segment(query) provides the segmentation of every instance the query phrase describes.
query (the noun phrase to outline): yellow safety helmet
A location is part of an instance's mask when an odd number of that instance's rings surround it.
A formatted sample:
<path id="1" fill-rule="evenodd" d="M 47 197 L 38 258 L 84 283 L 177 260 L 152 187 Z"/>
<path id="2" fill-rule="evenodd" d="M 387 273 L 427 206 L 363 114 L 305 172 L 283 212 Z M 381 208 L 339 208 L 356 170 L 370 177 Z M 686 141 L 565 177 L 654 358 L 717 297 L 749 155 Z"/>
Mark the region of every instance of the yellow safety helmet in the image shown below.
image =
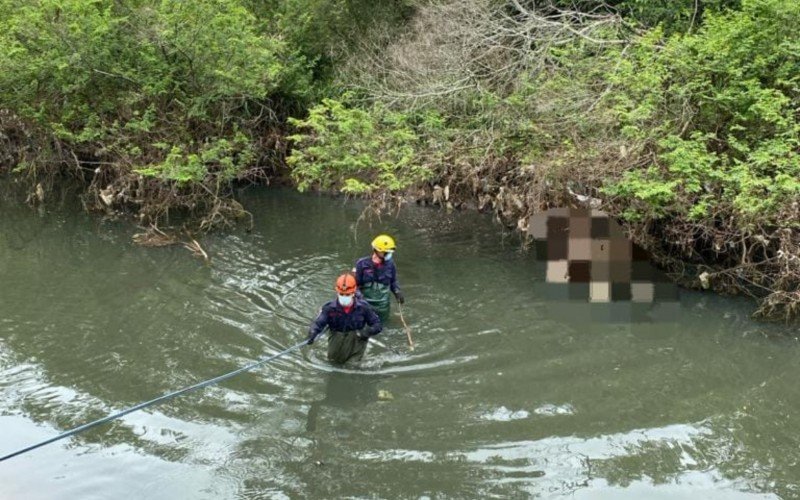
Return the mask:
<path id="1" fill-rule="evenodd" d="M 372 246 L 374 250 L 381 252 L 395 251 L 395 243 L 393 239 L 387 235 L 383 234 L 376 237 L 372 242 Z"/>

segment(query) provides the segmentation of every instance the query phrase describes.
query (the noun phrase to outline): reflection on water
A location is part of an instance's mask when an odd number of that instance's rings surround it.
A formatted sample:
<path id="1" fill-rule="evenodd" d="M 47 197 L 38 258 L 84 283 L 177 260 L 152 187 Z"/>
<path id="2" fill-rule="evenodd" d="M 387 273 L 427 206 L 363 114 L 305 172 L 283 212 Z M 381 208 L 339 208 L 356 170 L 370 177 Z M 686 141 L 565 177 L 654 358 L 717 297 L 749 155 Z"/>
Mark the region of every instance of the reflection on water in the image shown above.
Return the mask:
<path id="1" fill-rule="evenodd" d="M 635 499 L 634 494 L 644 495 L 648 498 L 700 497 L 707 498 L 779 498 L 775 495 L 745 491 L 751 488 L 745 481 L 727 480 L 714 463 L 705 463 L 704 457 L 692 457 L 696 441 L 709 438 L 711 431 L 706 427 L 679 424 L 655 429 L 637 429 L 624 434 L 606 435 L 583 439 L 575 437 L 552 437 L 534 441 L 501 442 L 459 451 L 451 451 L 443 455 L 421 450 L 398 449 L 363 452 L 358 458 L 365 461 L 439 463 L 447 461 L 457 464 L 469 463 L 480 467 L 483 472 L 482 485 L 486 493 L 499 495 L 523 492 L 533 495 L 545 493 L 554 496 L 574 496 L 578 498 L 599 498 L 605 495 Z M 660 472 L 652 475 L 635 465 L 643 458 L 654 453 L 658 455 Z"/>
<path id="2" fill-rule="evenodd" d="M 323 341 L 246 374 L 172 400 L 0 464 L 0 498 L 289 498 L 302 497 L 455 498 L 535 496 L 545 498 L 800 498 L 798 360 L 796 341 L 784 328 L 750 322 L 750 302 L 687 292 L 665 322 L 586 321 L 586 303 L 554 303 L 541 288 L 542 264 L 520 248 L 520 241 L 477 214 L 451 214 L 409 206 L 399 217 L 356 226 L 360 207 L 334 199 L 271 190 L 245 193 L 245 203 L 257 218 L 254 231 L 209 235 L 201 242 L 213 259 L 209 268 L 180 248 L 139 249 L 129 243 L 135 229 L 123 221 L 90 217 L 73 208 L 34 213 L 0 196 L 0 453 L 7 453 L 115 411 L 232 370 L 300 341 L 321 304 L 331 298 L 334 277 L 368 252 L 370 238 L 379 231 L 396 236 L 399 278 L 408 298 L 404 312 L 418 349 L 410 353 L 399 317 L 393 317 L 359 366 L 335 367 L 326 362 Z"/>

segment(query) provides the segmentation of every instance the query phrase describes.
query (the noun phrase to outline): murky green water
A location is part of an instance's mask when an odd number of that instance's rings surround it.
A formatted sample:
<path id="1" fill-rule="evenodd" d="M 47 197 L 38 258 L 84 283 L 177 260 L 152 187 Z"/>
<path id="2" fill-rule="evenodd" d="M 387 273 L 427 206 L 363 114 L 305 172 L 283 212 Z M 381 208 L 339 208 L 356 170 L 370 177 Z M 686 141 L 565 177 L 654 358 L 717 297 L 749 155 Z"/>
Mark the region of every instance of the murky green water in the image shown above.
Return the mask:
<path id="1" fill-rule="evenodd" d="M 684 292 L 674 322 L 623 324 L 584 322 L 556 307 L 531 283 L 541 278 L 542 264 L 520 251 L 517 237 L 504 235 L 488 218 L 475 214 L 449 215 L 415 206 L 370 228 L 362 222 L 356 241 L 352 231 L 360 208 L 337 200 L 272 190 L 247 194 L 246 203 L 257 219 L 253 233 L 218 234 L 201 240 L 213 259 L 208 268 L 181 247 L 146 249 L 130 244 L 135 229 L 122 221 L 104 220 L 69 209 L 39 214 L 4 200 L 0 209 L 0 455 L 164 393 L 227 372 L 299 342 L 320 305 L 330 298 L 333 279 L 367 251 L 369 240 L 379 230 L 396 235 L 399 276 L 408 299 L 404 312 L 418 346 L 410 353 L 397 315 L 379 339 L 399 353 L 372 345 L 361 367 L 335 371 L 325 361 L 323 341 L 228 381 L 127 416 L 115 422 L 0 463 L 0 499 L 146 498 L 150 499 L 361 498 L 800 498 L 800 352 L 796 341 L 779 328 L 749 321 L 750 302 Z M 392 401 L 377 398 L 380 390 L 391 392 Z"/>

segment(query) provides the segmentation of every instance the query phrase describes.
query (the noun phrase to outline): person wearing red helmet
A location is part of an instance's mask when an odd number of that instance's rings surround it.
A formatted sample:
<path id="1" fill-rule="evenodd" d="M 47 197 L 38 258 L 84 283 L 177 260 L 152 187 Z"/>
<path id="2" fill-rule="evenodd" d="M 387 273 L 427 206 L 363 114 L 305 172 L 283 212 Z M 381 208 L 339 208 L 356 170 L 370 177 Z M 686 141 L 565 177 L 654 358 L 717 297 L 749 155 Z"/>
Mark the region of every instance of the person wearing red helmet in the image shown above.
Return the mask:
<path id="1" fill-rule="evenodd" d="M 323 305 L 317 317 L 309 327 L 307 343 L 312 344 L 317 336 L 327 328 L 329 329 L 327 358 L 332 362 L 343 364 L 351 360 L 358 361 L 363 357 L 369 338 L 380 333 L 383 329 L 380 319 L 372 307 L 364 300 L 356 297 L 357 286 L 355 276 L 349 272 L 338 276 L 335 284 L 336 298 Z"/>

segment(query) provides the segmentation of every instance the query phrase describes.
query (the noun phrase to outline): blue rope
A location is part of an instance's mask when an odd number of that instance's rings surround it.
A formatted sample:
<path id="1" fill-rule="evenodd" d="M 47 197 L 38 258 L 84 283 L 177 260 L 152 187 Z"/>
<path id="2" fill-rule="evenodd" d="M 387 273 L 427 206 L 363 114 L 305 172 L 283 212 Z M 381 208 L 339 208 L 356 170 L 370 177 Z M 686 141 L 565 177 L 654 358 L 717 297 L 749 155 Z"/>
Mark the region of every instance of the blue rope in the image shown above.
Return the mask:
<path id="1" fill-rule="evenodd" d="M 101 424 L 118 418 L 133 412 L 193 390 L 205 387 L 211 385 L 262 365 L 306 345 L 306 340 L 276 354 L 262 359 L 256 362 L 223 375 L 184 388 L 161 396 L 119 412 L 80 426 L 72 429 L 57 436 L 19 450 L 7 455 L 0 457 L 0 462 L 22 454 L 58 440 L 74 435 Z"/>

